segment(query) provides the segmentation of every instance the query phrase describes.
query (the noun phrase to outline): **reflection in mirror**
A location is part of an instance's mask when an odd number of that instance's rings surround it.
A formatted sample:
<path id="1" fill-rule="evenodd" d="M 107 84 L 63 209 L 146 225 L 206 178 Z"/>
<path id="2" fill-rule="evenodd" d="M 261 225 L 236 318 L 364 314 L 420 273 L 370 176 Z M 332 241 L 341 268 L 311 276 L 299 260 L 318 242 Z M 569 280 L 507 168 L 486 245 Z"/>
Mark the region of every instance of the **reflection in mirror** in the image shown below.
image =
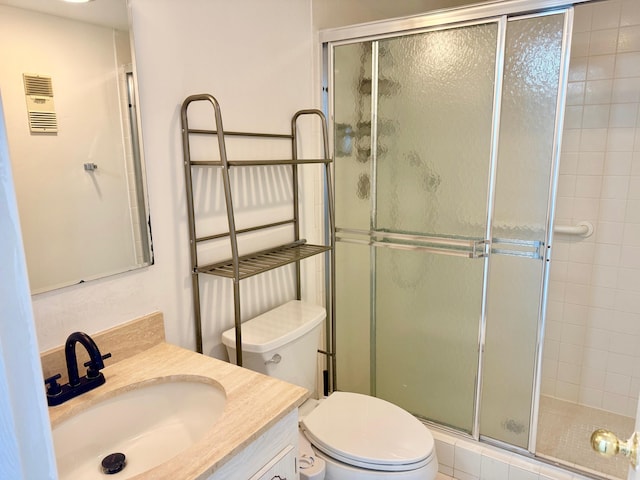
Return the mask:
<path id="1" fill-rule="evenodd" d="M 136 91 L 125 0 L 104 0 L 75 5 L 43 0 L 0 0 L 0 92 L 3 100 L 12 166 L 32 293 L 38 293 L 153 264 L 140 138 L 138 132 L 139 119 L 136 110 Z M 95 19 L 67 18 L 66 13 L 96 14 Z M 41 5 L 55 5 L 55 10 L 35 11 Z"/>

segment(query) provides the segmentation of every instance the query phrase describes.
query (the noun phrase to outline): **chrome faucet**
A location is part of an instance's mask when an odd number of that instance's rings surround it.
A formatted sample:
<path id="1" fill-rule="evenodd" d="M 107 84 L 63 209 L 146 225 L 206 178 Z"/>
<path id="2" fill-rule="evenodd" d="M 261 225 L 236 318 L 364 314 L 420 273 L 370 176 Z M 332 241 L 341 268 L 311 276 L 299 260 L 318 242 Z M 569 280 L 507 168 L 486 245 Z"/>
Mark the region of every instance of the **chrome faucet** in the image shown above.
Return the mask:
<path id="1" fill-rule="evenodd" d="M 60 373 L 46 379 L 48 405 L 53 406 L 58 405 L 70 399 L 80 395 L 97 387 L 105 383 L 105 378 L 100 370 L 104 368 L 104 359 L 111 357 L 110 353 L 102 355 L 93 339 L 85 333 L 81 332 L 73 332 L 67 339 L 65 346 L 65 356 L 69 383 L 62 385 L 58 384 L 57 380 L 62 377 Z M 79 377 L 76 350 L 76 343 L 81 343 L 89 354 L 90 360 L 83 365 L 87 367 L 86 376 Z"/>

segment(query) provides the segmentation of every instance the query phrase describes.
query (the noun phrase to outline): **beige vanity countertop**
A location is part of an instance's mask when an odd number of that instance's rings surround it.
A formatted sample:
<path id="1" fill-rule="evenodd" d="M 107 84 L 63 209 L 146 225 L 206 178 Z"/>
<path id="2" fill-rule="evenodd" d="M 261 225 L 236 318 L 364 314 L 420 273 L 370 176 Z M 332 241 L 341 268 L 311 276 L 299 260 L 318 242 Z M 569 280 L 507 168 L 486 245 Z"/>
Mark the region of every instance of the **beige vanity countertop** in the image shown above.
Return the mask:
<path id="1" fill-rule="evenodd" d="M 103 370 L 106 380 L 104 385 L 57 406 L 48 408 L 52 426 L 99 401 L 131 389 L 141 382 L 154 383 L 160 378 L 195 375 L 209 378 L 224 389 L 227 400 L 223 414 L 207 434 L 196 444 L 157 467 L 135 477 L 139 480 L 146 479 L 196 480 L 205 479 L 286 415 L 299 406 L 308 396 L 308 390 L 249 370 L 166 343 L 161 343 L 139 354 L 108 366 Z"/>

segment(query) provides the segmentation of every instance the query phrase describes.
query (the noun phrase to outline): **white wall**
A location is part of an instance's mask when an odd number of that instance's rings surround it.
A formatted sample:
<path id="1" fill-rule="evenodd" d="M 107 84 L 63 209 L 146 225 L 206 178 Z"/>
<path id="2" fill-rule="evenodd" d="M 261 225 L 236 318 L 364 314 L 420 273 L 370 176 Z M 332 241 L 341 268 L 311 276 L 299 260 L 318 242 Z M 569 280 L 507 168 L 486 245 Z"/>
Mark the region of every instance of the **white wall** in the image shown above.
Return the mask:
<path id="1" fill-rule="evenodd" d="M 114 46 L 114 30 L 13 7 L 0 6 L 0 44 L 5 45 L 0 73 L 8 135 L 32 291 L 37 292 L 94 278 L 102 274 L 125 271 L 136 263 L 128 197 L 128 188 L 122 139 L 120 103 Z M 51 76 L 59 131 L 55 134 L 29 133 L 22 73 Z M 85 172 L 83 163 L 97 163 L 98 169 L 93 173 Z"/>
<path id="2" fill-rule="evenodd" d="M 225 128 L 247 130 L 288 131 L 290 116 L 297 109 L 317 105 L 312 88 L 313 60 L 310 1 L 270 0 L 248 0 L 240 3 L 221 0 L 130 0 L 136 57 L 155 259 L 155 265 L 141 270 L 35 296 L 33 301 L 41 350 L 61 344 L 70 332 L 80 329 L 89 333 L 102 330 L 154 310 L 164 311 L 168 341 L 189 348 L 194 347 L 194 338 L 185 196 L 180 130 L 180 105 L 186 96 L 196 93 L 213 93 L 222 105 Z M 215 290 L 220 294 L 211 305 L 214 312 L 225 312 L 213 317 L 214 327 L 208 351 L 221 356 L 217 338 L 221 330 L 232 326 L 230 286 L 227 280 L 217 280 Z M 314 198 L 314 188 L 304 188 L 306 205 L 319 205 L 322 199 Z"/>

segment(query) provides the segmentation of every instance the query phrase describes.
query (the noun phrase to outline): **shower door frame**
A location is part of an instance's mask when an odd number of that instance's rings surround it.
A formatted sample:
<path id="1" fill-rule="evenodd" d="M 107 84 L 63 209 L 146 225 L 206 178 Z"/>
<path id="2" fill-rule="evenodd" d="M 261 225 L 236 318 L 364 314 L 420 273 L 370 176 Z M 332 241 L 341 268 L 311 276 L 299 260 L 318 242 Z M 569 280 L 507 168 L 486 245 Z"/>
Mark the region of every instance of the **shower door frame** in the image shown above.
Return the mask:
<path id="1" fill-rule="evenodd" d="M 447 28 L 494 22 L 498 24 L 495 91 L 489 174 L 489 189 L 487 199 L 487 230 L 486 237 L 492 241 L 491 230 L 497 154 L 501 108 L 502 80 L 504 61 L 504 41 L 506 25 L 510 17 L 522 18 L 564 13 L 564 25 L 551 164 L 547 222 L 544 247 L 541 253 L 542 267 L 541 293 L 536 342 L 528 444 L 526 449 L 481 435 L 479 422 L 482 391 L 482 375 L 486 322 L 486 278 L 488 274 L 488 259 L 485 257 L 482 309 L 478 335 L 479 358 L 471 437 L 477 441 L 481 440 L 508 450 L 535 455 L 540 391 L 543 340 L 544 336 L 549 268 L 551 252 L 560 149 L 563 129 L 573 14 L 572 5 L 592 2 L 597 0 L 511 0 L 505 2 L 484 4 L 434 12 L 429 14 L 321 31 L 319 37 L 322 46 L 323 68 L 323 104 L 332 129 L 334 128 L 333 93 L 334 46 L 372 41 Z M 336 364 L 335 305 L 333 301 L 330 330 L 331 372 L 332 387 L 336 386 Z M 374 139 L 375 113 L 372 108 L 372 144 Z M 372 161 L 374 161 L 374 151 L 372 146 Z M 327 291 L 333 288 L 327 284 Z M 455 429 L 456 434 L 464 433 Z M 437 425 L 446 430 L 446 426 Z M 335 138 L 331 137 L 332 146 Z"/>

